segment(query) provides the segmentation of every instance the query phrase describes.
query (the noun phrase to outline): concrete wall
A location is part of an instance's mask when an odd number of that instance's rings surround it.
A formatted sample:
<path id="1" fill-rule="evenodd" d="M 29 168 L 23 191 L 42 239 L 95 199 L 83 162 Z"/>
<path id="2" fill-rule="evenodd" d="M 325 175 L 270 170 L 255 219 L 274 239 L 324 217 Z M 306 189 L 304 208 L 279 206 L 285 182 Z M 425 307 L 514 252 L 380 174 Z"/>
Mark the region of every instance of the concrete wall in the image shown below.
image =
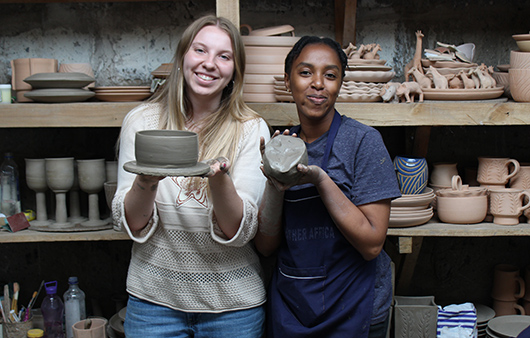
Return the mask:
<path id="1" fill-rule="evenodd" d="M 150 73 L 162 63 L 171 62 L 179 36 L 188 23 L 202 15 L 215 12 L 215 1 L 179 0 L 155 2 L 0 4 L 0 83 L 9 83 L 11 78 L 10 59 L 36 57 L 56 58 L 61 63 L 90 62 L 94 70 L 98 86 L 148 84 L 151 80 Z M 517 47 L 510 35 L 528 32 L 527 18 L 530 2 L 490 0 L 464 1 L 443 0 L 437 1 L 359 0 L 357 16 L 357 44 L 379 43 L 382 47 L 381 56 L 397 73 L 396 81 L 403 81 L 402 68 L 414 55 L 416 29 L 425 33 L 423 48 L 434 48 L 437 41 L 454 44 L 472 42 L 477 45 L 475 62 L 494 65 L 509 63 L 509 51 Z M 81 243 L 56 243 L 8 244 L 0 246 L 0 282 L 22 281 L 21 299 L 27 299 L 42 279 L 60 281 L 61 293 L 65 290 L 68 276 L 78 274 L 88 297 L 102 300 L 105 316 L 111 316 L 114 310 L 111 295 L 124 293 L 130 242 L 85 242 Z M 415 295 L 434 295 L 440 304 L 469 301 L 490 302 L 491 272 L 495 263 L 511 263 L 521 266 L 529 264 L 528 239 L 496 237 L 485 239 L 425 238 L 412 287 Z M 1 130 L 0 135 L 0 151 L 12 150 L 20 167 L 23 182 L 24 157 L 71 156 L 78 158 L 104 157 L 113 160 L 113 147 L 119 128 L 37 128 Z M 526 127 L 433 127 L 428 162 L 455 161 L 462 168 L 475 165 L 477 155 L 510 156 L 530 163 Z M 300 0 L 241 0 L 241 22 L 256 28 L 285 24 L 294 25 L 297 35 L 313 34 L 334 37 L 334 1 Z M 411 139 L 410 128 L 380 128 L 392 156 L 406 152 Z M 23 208 L 34 208 L 34 194 L 23 186 Z"/>

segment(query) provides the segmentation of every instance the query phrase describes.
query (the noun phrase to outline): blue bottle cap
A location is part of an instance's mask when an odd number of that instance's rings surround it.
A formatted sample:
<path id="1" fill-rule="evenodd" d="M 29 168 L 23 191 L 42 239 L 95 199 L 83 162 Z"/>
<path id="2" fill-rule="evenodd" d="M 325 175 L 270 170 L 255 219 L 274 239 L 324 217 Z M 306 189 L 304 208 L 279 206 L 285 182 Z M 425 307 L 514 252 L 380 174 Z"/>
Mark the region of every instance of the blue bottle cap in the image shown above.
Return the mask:
<path id="1" fill-rule="evenodd" d="M 48 295 L 52 294 L 56 294 L 57 292 L 57 281 L 51 281 L 53 282 L 48 282 L 44 284 L 45 286 L 46 292 Z"/>

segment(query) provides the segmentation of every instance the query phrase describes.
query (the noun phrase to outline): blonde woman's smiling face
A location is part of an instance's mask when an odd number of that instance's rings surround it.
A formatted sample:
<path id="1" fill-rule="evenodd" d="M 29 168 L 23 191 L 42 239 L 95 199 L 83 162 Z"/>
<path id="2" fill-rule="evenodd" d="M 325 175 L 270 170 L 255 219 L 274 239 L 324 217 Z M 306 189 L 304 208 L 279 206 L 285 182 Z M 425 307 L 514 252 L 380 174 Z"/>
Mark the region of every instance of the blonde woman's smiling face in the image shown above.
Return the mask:
<path id="1" fill-rule="evenodd" d="M 296 59 L 294 59 L 291 74 L 286 75 L 286 82 L 287 88 L 291 90 L 294 99 L 300 114 L 300 118 L 315 119 L 319 119 L 331 112 L 334 113 L 334 105 L 339 94 L 342 83 L 342 66 L 338 55 L 332 48 L 324 44 L 310 44 L 305 47 Z"/>
<path id="2" fill-rule="evenodd" d="M 202 99 L 220 99 L 223 90 L 232 79 L 234 71 L 234 58 L 231 38 L 225 31 L 216 26 L 205 26 L 196 35 L 189 49 L 184 56 L 183 67 L 184 76 L 187 86 L 187 95 Z"/>

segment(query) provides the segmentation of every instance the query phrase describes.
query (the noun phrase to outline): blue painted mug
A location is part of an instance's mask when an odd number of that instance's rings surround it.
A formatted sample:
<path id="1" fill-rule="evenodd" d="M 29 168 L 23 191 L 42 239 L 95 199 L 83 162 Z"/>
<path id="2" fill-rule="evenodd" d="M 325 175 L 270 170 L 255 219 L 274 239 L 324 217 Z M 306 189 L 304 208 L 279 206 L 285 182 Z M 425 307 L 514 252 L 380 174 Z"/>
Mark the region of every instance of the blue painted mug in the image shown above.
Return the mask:
<path id="1" fill-rule="evenodd" d="M 419 194 L 423 192 L 428 182 L 428 165 L 425 158 L 415 157 L 396 156 L 393 162 L 400 188 L 402 194 Z"/>

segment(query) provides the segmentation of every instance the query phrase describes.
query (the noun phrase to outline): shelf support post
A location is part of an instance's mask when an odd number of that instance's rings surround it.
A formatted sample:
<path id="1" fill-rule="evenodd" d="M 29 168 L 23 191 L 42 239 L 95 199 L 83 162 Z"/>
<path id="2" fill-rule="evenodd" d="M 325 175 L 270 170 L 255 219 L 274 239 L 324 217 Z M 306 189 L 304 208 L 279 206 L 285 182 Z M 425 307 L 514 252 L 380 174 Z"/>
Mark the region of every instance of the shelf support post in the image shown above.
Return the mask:
<path id="1" fill-rule="evenodd" d="M 240 15 L 239 0 L 216 0 L 216 15 L 219 17 L 224 17 L 230 20 L 236 27 L 240 28 Z"/>

